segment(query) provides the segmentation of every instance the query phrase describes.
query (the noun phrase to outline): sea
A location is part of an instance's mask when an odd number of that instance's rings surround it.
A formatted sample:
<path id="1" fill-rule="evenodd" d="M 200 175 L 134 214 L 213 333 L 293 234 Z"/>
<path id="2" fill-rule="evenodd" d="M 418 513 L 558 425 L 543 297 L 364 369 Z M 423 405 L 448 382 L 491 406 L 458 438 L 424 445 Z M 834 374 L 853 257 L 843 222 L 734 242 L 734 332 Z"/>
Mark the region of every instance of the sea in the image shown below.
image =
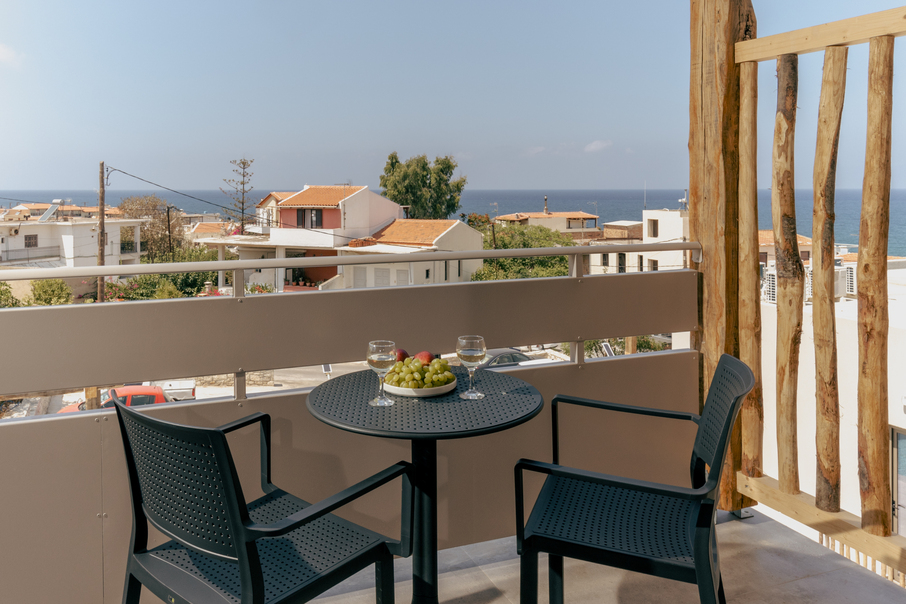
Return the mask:
<path id="1" fill-rule="evenodd" d="M 466 188 L 462 195 L 458 214 L 478 213 L 493 216 L 521 212 L 543 212 L 545 195 L 549 211 L 583 211 L 599 216 L 598 224 L 622 220 L 641 221 L 644 209 L 679 209 L 686 195 L 684 189 L 621 189 L 590 190 L 532 189 L 479 190 Z M 106 204 L 117 206 L 123 198 L 154 194 L 168 203 L 189 213 L 222 213 L 231 206 L 231 199 L 219 190 L 189 190 L 178 193 L 167 190 L 119 190 L 107 189 Z M 861 191 L 857 189 L 837 189 L 835 201 L 835 239 L 838 244 L 858 245 L 861 201 Z M 98 206 L 97 191 L 85 190 L 29 190 L 25 191 L 0 191 L 0 207 L 10 207 L 22 202 L 48 203 L 54 199 L 71 199 L 73 205 Z M 891 190 L 888 255 L 906 257 L 906 189 Z M 812 190 L 796 190 L 797 229 L 799 233 L 812 237 Z M 759 190 L 759 229 L 771 229 L 770 189 Z M 278 190 L 256 187 L 256 192 Z"/>

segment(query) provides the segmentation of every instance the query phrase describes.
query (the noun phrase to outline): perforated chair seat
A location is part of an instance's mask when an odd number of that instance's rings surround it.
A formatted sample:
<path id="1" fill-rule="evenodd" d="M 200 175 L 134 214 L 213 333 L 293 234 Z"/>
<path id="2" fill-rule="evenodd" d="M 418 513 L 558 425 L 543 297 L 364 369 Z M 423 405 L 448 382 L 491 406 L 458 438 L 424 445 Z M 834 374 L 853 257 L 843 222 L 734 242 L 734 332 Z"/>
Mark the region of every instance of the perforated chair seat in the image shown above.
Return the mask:
<path id="1" fill-rule="evenodd" d="M 525 528 L 526 538 L 536 537 L 585 544 L 617 554 L 628 554 L 656 561 L 662 560 L 688 566 L 690 573 L 694 573 L 694 559 L 691 543 L 691 532 L 694 528 L 696 507 L 692 501 L 656 494 L 592 483 L 572 478 L 548 476 Z"/>
<path id="2" fill-rule="evenodd" d="M 386 538 L 336 516 L 326 515 L 281 537 L 259 539 L 256 543 L 264 581 L 266 603 L 281 601 L 293 592 L 301 592 L 337 568 L 353 563 L 359 557 L 361 569 L 373 562 L 372 550 L 384 542 Z M 174 541 L 170 541 L 142 554 L 136 555 L 136 562 L 152 571 L 165 583 L 186 585 L 184 589 L 210 593 L 202 598 L 186 598 L 192 600 L 212 601 L 216 595 L 226 603 L 240 604 L 241 598 L 239 563 L 204 555 L 189 549 Z M 281 490 L 249 503 L 249 515 L 253 521 L 264 524 L 277 521 L 309 506 L 302 500 Z"/>

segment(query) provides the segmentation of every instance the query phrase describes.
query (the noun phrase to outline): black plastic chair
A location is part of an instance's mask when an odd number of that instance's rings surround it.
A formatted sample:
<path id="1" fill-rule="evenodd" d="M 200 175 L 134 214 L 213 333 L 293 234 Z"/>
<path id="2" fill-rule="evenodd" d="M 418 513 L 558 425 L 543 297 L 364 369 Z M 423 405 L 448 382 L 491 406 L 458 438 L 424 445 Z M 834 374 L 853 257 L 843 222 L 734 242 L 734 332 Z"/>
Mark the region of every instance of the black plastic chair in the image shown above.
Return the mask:
<path id="1" fill-rule="evenodd" d="M 123 602 L 138 604 L 142 585 L 169 604 L 306 602 L 372 563 L 376 565 L 377 603 L 394 603 L 393 555 L 407 556 L 411 553 L 412 505 L 409 464 L 402 461 L 314 505 L 277 488 L 270 481 L 270 417 L 260 412 L 217 428 L 191 427 L 157 420 L 117 403 L 116 408 L 128 465 L 134 517 Z M 395 541 L 329 513 L 398 477 L 402 477 L 401 540 Z M 229 449 L 225 434 L 258 423 L 261 435 L 261 486 L 265 496 L 246 504 Z M 148 521 L 172 540 L 148 550 Z"/>
<path id="2" fill-rule="evenodd" d="M 537 603 L 539 551 L 549 553 L 549 587 L 551 604 L 563 604 L 563 556 L 697 584 L 702 603 L 725 602 L 714 527 L 719 484 L 730 433 L 744 398 L 754 385 L 754 376 L 745 364 L 729 355 L 722 355 L 710 387 L 702 415 L 609 403 L 561 395 L 552 400 L 553 438 L 553 464 L 522 459 L 516 466 L 517 549 L 520 556 L 521 604 Z M 565 403 L 644 415 L 694 421 L 698 426 L 691 459 L 691 488 L 654 483 L 559 466 L 557 403 Z M 526 524 L 524 520 L 523 470 L 548 474 Z"/>

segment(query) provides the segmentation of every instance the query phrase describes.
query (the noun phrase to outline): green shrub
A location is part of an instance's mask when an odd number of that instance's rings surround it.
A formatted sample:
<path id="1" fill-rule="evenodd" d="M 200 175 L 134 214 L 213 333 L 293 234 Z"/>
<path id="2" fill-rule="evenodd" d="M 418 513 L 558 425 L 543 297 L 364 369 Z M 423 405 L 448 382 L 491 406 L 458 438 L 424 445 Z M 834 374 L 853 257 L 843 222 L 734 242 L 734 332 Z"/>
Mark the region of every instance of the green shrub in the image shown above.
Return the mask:
<path id="1" fill-rule="evenodd" d="M 32 293 L 31 297 L 28 301 L 30 305 L 58 305 L 71 304 L 73 301 L 73 290 L 61 279 L 33 280 L 31 286 Z"/>
<path id="2" fill-rule="evenodd" d="M 0 282 L 0 308 L 12 308 L 21 306 L 20 301 L 13 295 L 11 287 L 8 282 Z"/>

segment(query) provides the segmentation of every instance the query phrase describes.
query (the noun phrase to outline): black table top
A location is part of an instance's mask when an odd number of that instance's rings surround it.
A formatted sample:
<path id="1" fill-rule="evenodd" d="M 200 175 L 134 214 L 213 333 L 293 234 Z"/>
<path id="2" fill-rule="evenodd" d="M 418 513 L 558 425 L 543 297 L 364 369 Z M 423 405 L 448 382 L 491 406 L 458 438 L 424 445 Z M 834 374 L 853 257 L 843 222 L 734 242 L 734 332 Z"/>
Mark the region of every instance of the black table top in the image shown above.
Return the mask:
<path id="1" fill-rule="evenodd" d="M 409 439 L 447 439 L 474 436 L 504 430 L 527 421 L 539 413 L 543 405 L 542 397 L 536 389 L 521 379 L 502 373 L 480 369 L 475 371 L 475 388 L 485 394 L 485 398 L 477 400 L 466 400 L 459 398 L 459 393 L 468 389 L 468 371 L 460 366 L 451 368 L 457 378 L 457 385 L 453 391 L 436 397 L 420 398 L 387 394 L 395 403 L 388 407 L 371 406 L 368 401 L 376 397 L 379 390 L 378 376 L 372 371 L 367 370 L 336 377 L 314 388 L 308 395 L 307 406 L 314 417 L 330 425 L 349 431 L 375 436 Z"/>

